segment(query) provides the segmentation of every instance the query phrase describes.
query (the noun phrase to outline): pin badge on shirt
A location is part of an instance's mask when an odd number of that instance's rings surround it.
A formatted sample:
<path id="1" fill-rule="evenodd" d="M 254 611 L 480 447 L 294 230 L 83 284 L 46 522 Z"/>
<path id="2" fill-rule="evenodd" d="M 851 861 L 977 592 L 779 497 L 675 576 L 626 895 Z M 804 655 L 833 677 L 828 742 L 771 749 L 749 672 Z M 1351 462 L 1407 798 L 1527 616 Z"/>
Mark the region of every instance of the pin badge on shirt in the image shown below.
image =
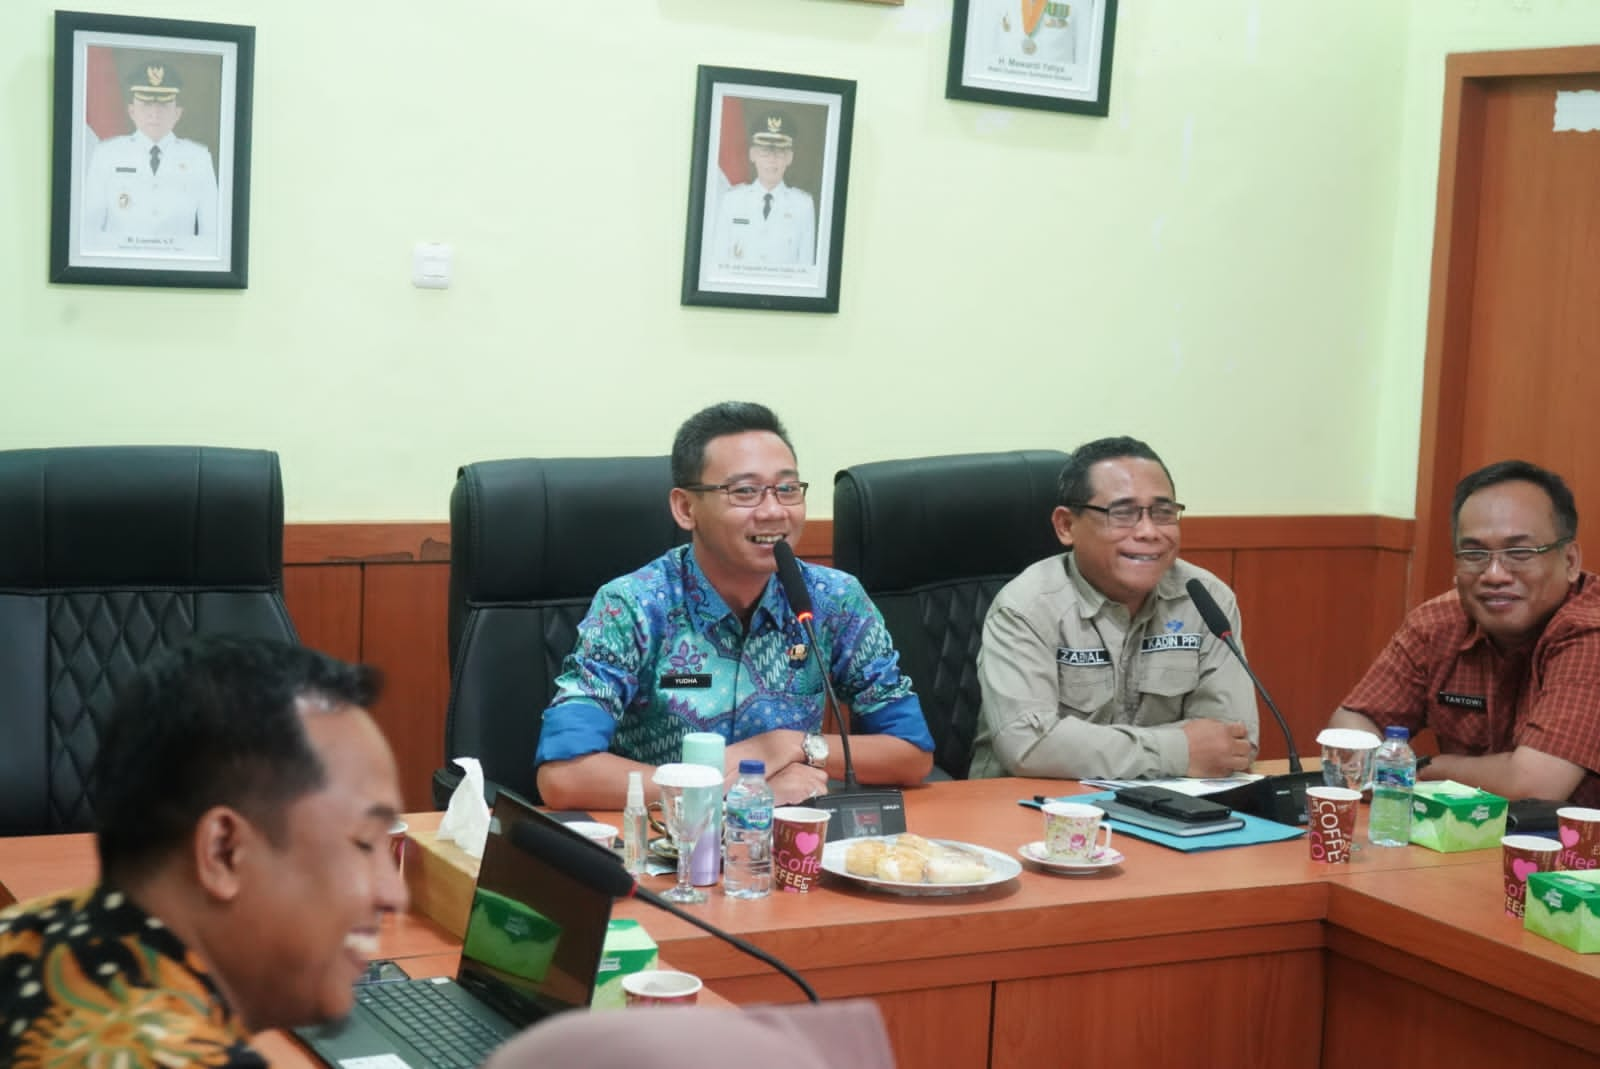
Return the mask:
<path id="1" fill-rule="evenodd" d="M 787 648 L 787 656 L 792 665 L 796 665 L 805 660 L 808 653 L 808 647 L 803 643 L 797 643 Z"/>
<path id="2" fill-rule="evenodd" d="M 1183 623 L 1181 619 L 1171 619 L 1164 624 L 1165 630 L 1171 633 L 1176 633 L 1182 631 Z"/>

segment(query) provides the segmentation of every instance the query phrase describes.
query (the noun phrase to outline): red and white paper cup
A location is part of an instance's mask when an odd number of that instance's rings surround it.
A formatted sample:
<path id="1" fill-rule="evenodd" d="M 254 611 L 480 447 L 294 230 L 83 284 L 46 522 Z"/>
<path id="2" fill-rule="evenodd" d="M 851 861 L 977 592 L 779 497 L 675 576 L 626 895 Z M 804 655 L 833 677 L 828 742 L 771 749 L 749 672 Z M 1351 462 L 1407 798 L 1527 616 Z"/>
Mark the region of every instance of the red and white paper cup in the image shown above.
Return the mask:
<path id="1" fill-rule="evenodd" d="M 1348 863 L 1351 859 L 1355 830 L 1356 814 L 1361 795 L 1359 790 L 1336 787 L 1311 787 L 1306 789 L 1310 854 L 1312 860 L 1332 864 Z"/>
<path id="2" fill-rule="evenodd" d="M 773 809 L 773 873 L 776 884 L 784 892 L 807 893 L 820 875 L 823 848 L 830 816 L 826 811 L 808 807 L 786 806 Z"/>
<path id="3" fill-rule="evenodd" d="M 691 974 L 669 970 L 646 970 L 625 975 L 621 980 L 628 1007 L 667 1006 L 687 1006 L 696 1004 L 703 985 L 699 978 Z"/>
<path id="4" fill-rule="evenodd" d="M 1536 871 L 1554 871 L 1562 848 L 1560 843 L 1547 837 L 1524 835 L 1504 835 L 1501 840 L 1503 857 L 1504 893 L 1504 910 L 1507 915 L 1522 918 L 1525 914 L 1525 905 L 1528 875 Z"/>
<path id="5" fill-rule="evenodd" d="M 1559 869 L 1578 871 L 1600 868 L 1600 809 L 1580 807 L 1563 807 L 1557 810 L 1558 830 L 1561 845 Z"/>

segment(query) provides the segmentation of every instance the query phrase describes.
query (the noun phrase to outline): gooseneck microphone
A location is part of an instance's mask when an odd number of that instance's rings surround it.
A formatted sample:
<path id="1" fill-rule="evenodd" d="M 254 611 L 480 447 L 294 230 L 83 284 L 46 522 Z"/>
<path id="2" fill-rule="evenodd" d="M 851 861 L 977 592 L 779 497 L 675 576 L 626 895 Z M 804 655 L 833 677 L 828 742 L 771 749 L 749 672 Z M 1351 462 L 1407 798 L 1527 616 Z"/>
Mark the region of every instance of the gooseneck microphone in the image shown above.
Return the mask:
<path id="1" fill-rule="evenodd" d="M 544 822 L 549 818 L 537 817 L 517 822 L 510 832 L 511 842 L 524 851 L 544 861 L 594 890 L 615 898 L 635 897 L 669 913 L 718 938 L 775 969 L 796 984 L 811 1003 L 820 1002 L 818 995 L 800 975 L 776 957 L 675 905 L 639 884 L 611 853 L 565 829 Z"/>
<path id="2" fill-rule="evenodd" d="M 1191 578 L 1185 587 L 1208 629 L 1225 644 L 1244 669 L 1276 720 L 1286 742 L 1290 771 L 1287 775 L 1264 777 L 1260 780 L 1221 792 L 1208 795 L 1208 799 L 1280 823 L 1294 825 L 1306 822 L 1305 787 L 1322 784 L 1321 774 L 1304 772 L 1290 728 L 1262 682 L 1253 670 L 1234 637 L 1231 622 L 1199 578 Z"/>
<path id="3" fill-rule="evenodd" d="M 1199 578 L 1191 578 L 1185 587 L 1207 627 L 1236 657 L 1263 698 L 1274 716 L 1286 740 L 1290 772 L 1296 774 L 1302 773 L 1302 766 L 1290 728 L 1262 682 L 1254 672 L 1234 638 L 1230 621 Z"/>
<path id="4" fill-rule="evenodd" d="M 774 551 L 780 584 L 805 633 L 811 655 L 821 674 L 827 706 L 832 712 L 839 728 L 844 772 L 844 785 L 806 803 L 831 814 L 827 837 L 830 841 L 865 835 L 890 835 L 906 832 L 903 792 L 893 788 L 859 787 L 851 757 L 849 721 L 839 705 L 815 630 L 813 605 L 791 545 L 785 540 L 775 544 Z"/>
<path id="5" fill-rule="evenodd" d="M 775 544 L 774 551 L 780 581 L 789 602 L 806 634 L 810 651 L 821 673 L 827 705 L 839 726 L 844 767 L 844 783 L 847 788 L 855 788 L 857 784 L 850 750 L 848 725 L 841 714 L 826 662 L 823 658 L 815 631 L 813 603 L 806 588 L 792 546 L 785 540 Z"/>

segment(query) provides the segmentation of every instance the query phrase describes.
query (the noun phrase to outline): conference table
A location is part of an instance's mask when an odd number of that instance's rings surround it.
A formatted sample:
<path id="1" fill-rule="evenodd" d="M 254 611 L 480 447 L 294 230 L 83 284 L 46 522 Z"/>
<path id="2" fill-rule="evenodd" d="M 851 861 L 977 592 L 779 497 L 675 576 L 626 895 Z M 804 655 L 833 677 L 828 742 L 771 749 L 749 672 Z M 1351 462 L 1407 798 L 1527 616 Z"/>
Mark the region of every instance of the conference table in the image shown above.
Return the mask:
<path id="1" fill-rule="evenodd" d="M 1348 866 L 1312 862 L 1305 839 L 1185 854 L 1119 834 L 1124 863 L 1089 876 L 1055 876 L 1026 865 L 1017 879 L 974 893 L 947 897 L 892 896 L 830 875 L 806 895 L 778 894 L 754 902 L 713 896 L 693 911 L 787 961 L 825 998 L 872 997 L 882 1009 L 900 1065 L 950 1067 L 1093 1065 L 1356 1067 L 1373 1062 L 1457 1067 L 1496 1064 L 1511 1056 L 1544 1069 L 1600 1065 L 1600 961 L 1530 934 L 1503 912 L 1499 850 L 1439 854 L 1420 847 L 1360 849 Z M 929 837 L 971 842 L 1009 853 L 1042 836 L 1042 816 L 1018 802 L 1037 794 L 1064 795 L 1083 789 L 1060 781 L 1010 779 L 931 784 L 906 791 L 908 828 Z M 799 992 L 785 977 L 686 923 L 633 900 L 618 903 L 617 914 L 641 920 L 673 967 L 693 972 L 733 1004 L 798 1001 Z M 19 899 L 92 880 L 92 844 L 85 835 L 0 840 L 0 889 Z M 440 925 L 415 913 L 386 922 L 383 951 L 416 975 L 453 971 L 456 940 Z M 289 1040 L 274 1035 L 261 1041 L 280 1064 L 308 1064 Z M 419 842 L 438 826 L 438 813 L 408 816 Z M 648 884 L 664 890 L 671 878 L 659 875 Z"/>

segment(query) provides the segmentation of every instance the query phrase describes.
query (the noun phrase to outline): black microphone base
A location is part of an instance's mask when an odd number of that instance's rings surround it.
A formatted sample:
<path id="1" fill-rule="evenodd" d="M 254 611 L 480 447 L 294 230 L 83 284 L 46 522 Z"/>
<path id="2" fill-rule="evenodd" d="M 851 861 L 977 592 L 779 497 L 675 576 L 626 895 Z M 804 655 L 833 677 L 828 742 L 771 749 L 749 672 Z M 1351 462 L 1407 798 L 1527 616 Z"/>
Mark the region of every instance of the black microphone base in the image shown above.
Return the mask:
<path id="1" fill-rule="evenodd" d="M 1289 826 L 1297 826 L 1306 824 L 1306 787 L 1325 785 L 1320 771 L 1270 776 L 1230 789 L 1205 795 L 1206 800 L 1226 805 L 1237 811 Z"/>
<path id="2" fill-rule="evenodd" d="M 841 787 L 808 801 L 808 806 L 830 813 L 827 842 L 866 836 L 902 834 L 906 831 L 903 794 L 898 788 Z"/>

